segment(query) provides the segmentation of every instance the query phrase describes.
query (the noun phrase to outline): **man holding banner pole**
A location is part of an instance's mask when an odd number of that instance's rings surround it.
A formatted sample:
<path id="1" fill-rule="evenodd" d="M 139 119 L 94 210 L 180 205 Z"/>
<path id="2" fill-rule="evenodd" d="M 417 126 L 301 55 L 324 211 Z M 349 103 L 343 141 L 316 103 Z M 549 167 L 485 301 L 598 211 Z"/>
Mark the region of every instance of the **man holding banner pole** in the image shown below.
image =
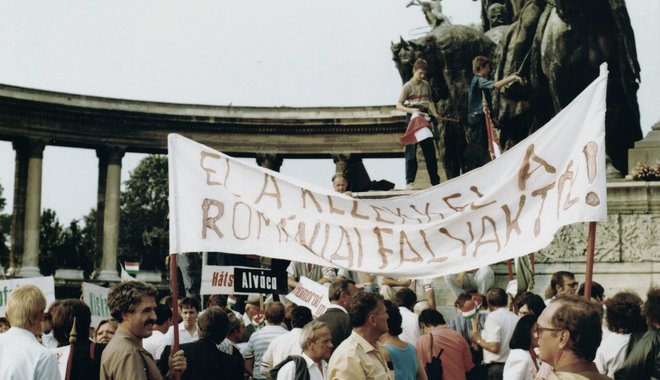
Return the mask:
<path id="1" fill-rule="evenodd" d="M 100 376 L 100 380 L 120 380 L 129 379 L 140 380 L 163 379 L 157 367 L 154 358 L 142 346 L 142 340 L 152 335 L 153 326 L 156 321 L 156 315 L 154 311 L 156 304 L 155 299 L 157 292 L 154 286 L 137 281 L 131 281 L 118 284 L 108 295 L 108 304 L 112 316 L 119 324 L 117 331 L 102 354 Z M 186 359 L 183 352 L 179 350 L 168 358 L 169 370 L 165 378 L 172 379 L 177 378 L 186 368 Z M 178 339 L 175 339 L 174 348 L 178 348 Z"/>

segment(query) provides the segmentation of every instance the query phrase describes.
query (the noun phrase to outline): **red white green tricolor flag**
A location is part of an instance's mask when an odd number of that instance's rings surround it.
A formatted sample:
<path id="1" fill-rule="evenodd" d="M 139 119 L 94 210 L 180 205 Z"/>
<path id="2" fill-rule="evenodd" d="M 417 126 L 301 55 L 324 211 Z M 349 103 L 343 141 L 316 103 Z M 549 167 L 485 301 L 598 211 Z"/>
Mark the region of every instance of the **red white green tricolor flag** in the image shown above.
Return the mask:
<path id="1" fill-rule="evenodd" d="M 606 201 L 604 126 L 606 105 L 607 69 L 601 66 L 601 75 L 568 106 L 542 128 L 495 160 L 462 176 L 412 195 L 387 199 L 358 200 L 304 183 L 275 172 L 240 162 L 218 151 L 176 134 L 169 135 L 170 237 L 170 253 L 210 251 L 257 255 L 334 266 L 372 273 L 417 278 L 431 277 L 473 269 L 537 251 L 549 244 L 560 227 L 578 222 L 607 220 Z"/>

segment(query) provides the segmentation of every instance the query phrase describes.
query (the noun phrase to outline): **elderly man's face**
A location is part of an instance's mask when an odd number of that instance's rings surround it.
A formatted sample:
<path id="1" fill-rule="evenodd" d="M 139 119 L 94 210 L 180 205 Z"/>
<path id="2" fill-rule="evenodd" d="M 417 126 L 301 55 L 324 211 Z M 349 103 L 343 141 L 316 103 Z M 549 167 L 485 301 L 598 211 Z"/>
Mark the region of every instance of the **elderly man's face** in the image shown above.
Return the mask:
<path id="1" fill-rule="evenodd" d="M 551 321 L 554 314 L 557 310 L 561 306 L 559 302 L 551 302 L 542 312 L 537 321 L 534 335 L 538 340 L 539 349 L 540 349 L 539 359 L 554 366 L 559 355 L 558 354 L 563 347 L 560 342 L 561 338 L 561 330 L 552 325 Z"/>
<path id="2" fill-rule="evenodd" d="M 333 181 L 333 186 L 334 190 L 338 192 L 343 193 L 346 191 L 348 183 L 345 177 L 341 176 L 337 176 Z"/>
<path id="3" fill-rule="evenodd" d="M 311 343 L 308 343 L 306 353 L 311 358 L 315 360 L 329 360 L 332 354 L 332 350 L 333 348 L 331 332 L 327 327 L 323 327 L 318 331 L 317 336 L 315 341 Z"/>

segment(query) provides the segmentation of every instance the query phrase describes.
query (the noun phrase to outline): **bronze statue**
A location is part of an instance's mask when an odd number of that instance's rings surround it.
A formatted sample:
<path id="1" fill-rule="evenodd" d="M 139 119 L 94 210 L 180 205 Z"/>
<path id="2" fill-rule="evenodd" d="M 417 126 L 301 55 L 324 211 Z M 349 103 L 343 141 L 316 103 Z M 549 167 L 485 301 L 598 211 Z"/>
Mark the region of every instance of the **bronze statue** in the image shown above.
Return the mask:
<path id="1" fill-rule="evenodd" d="M 527 0 L 522 9 L 518 20 L 514 22 L 499 48 L 500 61 L 496 73 L 496 79 L 516 72 L 529 79 L 528 88 L 506 89 L 496 97 L 494 113 L 499 117 L 507 146 L 511 146 L 522 139 L 530 132 L 542 126 L 569 103 L 598 76 L 600 63 L 607 62 L 609 71 L 607 95 L 606 134 L 606 151 L 614 167 L 624 174 L 627 170 L 627 152 L 634 142 L 642 138 L 636 93 L 638 86 L 640 68 L 636 55 L 634 36 L 624 0 L 598 0 L 584 1 L 556 0 L 550 3 L 543 0 Z"/>

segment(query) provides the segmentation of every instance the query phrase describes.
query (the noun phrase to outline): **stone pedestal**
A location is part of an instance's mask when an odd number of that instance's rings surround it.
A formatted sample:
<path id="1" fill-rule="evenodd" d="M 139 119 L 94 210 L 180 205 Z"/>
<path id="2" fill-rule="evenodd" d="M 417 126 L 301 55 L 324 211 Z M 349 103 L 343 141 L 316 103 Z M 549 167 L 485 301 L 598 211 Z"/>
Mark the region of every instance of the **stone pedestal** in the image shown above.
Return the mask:
<path id="1" fill-rule="evenodd" d="M 628 173 L 632 173 L 633 169 L 639 164 L 653 166 L 660 162 L 660 121 L 653 125 L 651 130 L 643 140 L 635 142 L 634 147 L 628 151 Z"/>
<path id="2" fill-rule="evenodd" d="M 75 269 L 57 269 L 54 276 L 56 280 L 72 280 L 83 281 L 84 279 L 84 275 L 83 270 Z"/>

